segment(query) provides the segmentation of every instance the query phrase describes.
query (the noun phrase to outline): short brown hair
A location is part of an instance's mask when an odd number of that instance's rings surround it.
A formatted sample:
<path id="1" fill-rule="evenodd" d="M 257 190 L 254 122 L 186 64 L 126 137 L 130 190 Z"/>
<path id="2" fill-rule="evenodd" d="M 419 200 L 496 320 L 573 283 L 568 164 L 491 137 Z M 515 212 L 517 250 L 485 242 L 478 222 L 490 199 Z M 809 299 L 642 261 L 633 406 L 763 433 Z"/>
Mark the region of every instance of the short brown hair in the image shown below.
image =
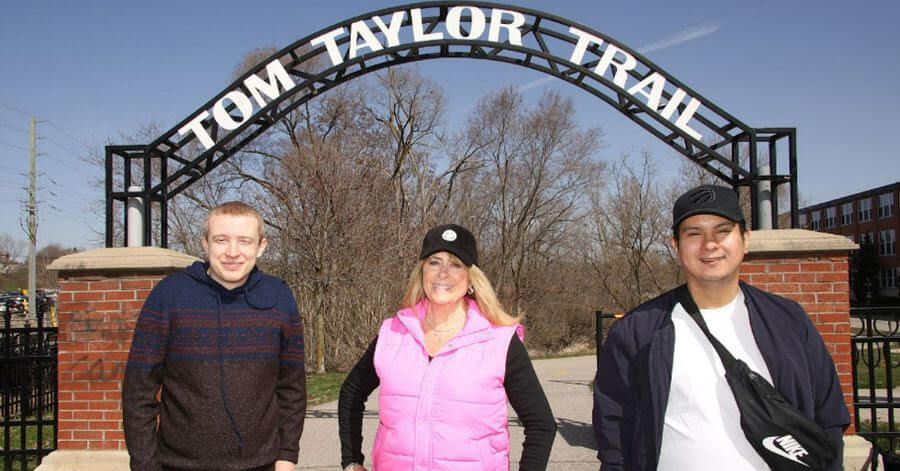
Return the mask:
<path id="1" fill-rule="evenodd" d="M 260 214 L 253 206 L 241 201 L 230 201 L 221 204 L 209 211 L 206 217 L 204 227 L 204 239 L 208 238 L 209 226 L 209 222 L 212 217 L 220 215 L 237 216 L 252 216 L 258 221 L 258 228 L 259 240 L 264 239 L 264 226 L 262 218 Z"/>

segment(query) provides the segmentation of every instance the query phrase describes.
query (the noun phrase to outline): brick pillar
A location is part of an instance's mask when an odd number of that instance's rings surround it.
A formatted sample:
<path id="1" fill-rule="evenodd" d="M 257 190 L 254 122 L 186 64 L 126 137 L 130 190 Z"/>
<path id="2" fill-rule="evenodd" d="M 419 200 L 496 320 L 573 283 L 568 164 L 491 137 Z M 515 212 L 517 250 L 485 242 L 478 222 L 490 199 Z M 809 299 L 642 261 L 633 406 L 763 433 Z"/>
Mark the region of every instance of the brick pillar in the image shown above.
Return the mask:
<path id="1" fill-rule="evenodd" d="M 741 279 L 757 287 L 796 301 L 806 310 L 817 329 L 821 334 L 836 366 L 845 400 L 851 413 L 851 425 L 846 434 L 854 434 L 853 425 L 852 388 L 849 301 L 849 251 L 858 249 L 858 245 L 841 236 L 824 233 L 793 229 L 789 230 L 767 230 L 751 231 L 750 250 L 741 269 Z"/>
<path id="2" fill-rule="evenodd" d="M 153 247 L 103 248 L 66 256 L 54 261 L 48 268 L 59 272 L 58 400 L 59 404 L 57 450 L 44 459 L 39 470 L 119 470 L 128 468 L 122 423 L 121 384 L 135 324 L 141 308 L 153 287 L 166 275 L 189 265 L 197 259 L 170 250 Z"/>

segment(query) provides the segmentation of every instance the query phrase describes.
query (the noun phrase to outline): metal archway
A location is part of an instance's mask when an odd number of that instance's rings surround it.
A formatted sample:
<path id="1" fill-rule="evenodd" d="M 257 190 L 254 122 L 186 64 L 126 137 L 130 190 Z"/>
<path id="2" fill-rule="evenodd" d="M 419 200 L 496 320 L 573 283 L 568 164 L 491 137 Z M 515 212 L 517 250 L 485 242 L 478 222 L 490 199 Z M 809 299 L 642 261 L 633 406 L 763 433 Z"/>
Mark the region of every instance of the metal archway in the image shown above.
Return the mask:
<path id="1" fill-rule="evenodd" d="M 154 204 L 158 205 L 161 246 L 167 247 L 167 201 L 244 147 L 293 110 L 322 93 L 345 82 L 385 67 L 436 58 L 469 58 L 504 62 L 537 70 L 570 83 L 596 96 L 661 140 L 736 189 L 744 185 L 750 188 L 753 227 L 760 226 L 759 183 L 769 182 L 773 196 L 781 185 L 789 184 L 790 226 L 797 226 L 796 128 L 753 128 L 741 122 L 627 46 L 582 24 L 531 9 L 486 2 L 430 1 L 383 9 L 351 18 L 300 39 L 260 63 L 167 132 L 147 145 L 115 145 L 106 147 L 106 246 L 113 246 L 114 202 L 119 201 L 125 210 L 129 198 L 140 198 L 144 208 L 143 245 L 152 245 L 151 215 Z M 787 172 L 778 174 L 778 150 L 788 152 Z M 779 227 L 777 198 L 771 198 L 771 227 Z M 123 180 L 117 189 L 114 184 L 115 159 L 121 159 Z M 325 69 L 311 72 L 309 65 L 320 56 L 325 57 Z M 765 146 L 769 166 L 759 166 L 760 146 Z M 132 181 L 132 166 L 140 165 L 141 182 Z M 750 160 L 745 164 L 738 159 L 744 145 Z"/>

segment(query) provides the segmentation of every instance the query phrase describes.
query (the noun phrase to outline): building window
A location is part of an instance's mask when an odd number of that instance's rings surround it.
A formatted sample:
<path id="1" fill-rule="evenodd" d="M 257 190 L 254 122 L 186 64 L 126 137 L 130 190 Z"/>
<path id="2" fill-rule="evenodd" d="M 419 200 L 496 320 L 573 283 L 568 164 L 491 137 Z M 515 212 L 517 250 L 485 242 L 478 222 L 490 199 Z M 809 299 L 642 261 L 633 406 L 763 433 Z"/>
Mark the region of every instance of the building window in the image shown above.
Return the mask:
<path id="1" fill-rule="evenodd" d="M 837 207 L 828 207 L 826 210 L 825 228 L 832 228 L 836 227 L 837 223 Z"/>
<path id="2" fill-rule="evenodd" d="M 853 203 L 844 203 L 841 207 L 841 225 L 848 225 L 853 223 L 852 213 L 853 209 Z"/>
<path id="3" fill-rule="evenodd" d="M 895 232 L 892 228 L 891 230 L 886 230 L 880 231 L 879 236 L 879 255 L 886 256 L 893 255 L 896 253 L 895 248 Z"/>
<path id="4" fill-rule="evenodd" d="M 859 235 L 859 243 L 862 244 L 867 243 L 865 244 L 870 244 L 874 243 L 873 234 L 872 232 L 866 232 Z"/>
<path id="5" fill-rule="evenodd" d="M 806 228 L 807 224 L 807 214 L 802 212 L 799 216 L 799 227 L 802 228 Z"/>
<path id="6" fill-rule="evenodd" d="M 866 222 L 872 220 L 871 203 L 871 198 L 865 198 L 858 201 L 859 211 L 859 222 Z"/>
<path id="7" fill-rule="evenodd" d="M 878 217 L 883 218 L 892 216 L 893 212 L 893 193 L 886 193 L 878 196 Z"/>
<path id="8" fill-rule="evenodd" d="M 879 275 L 879 284 L 881 288 L 893 288 L 897 286 L 898 269 L 892 268 L 888 268 L 880 270 Z"/>
<path id="9" fill-rule="evenodd" d="M 810 213 L 810 229 L 814 231 L 819 231 L 821 228 L 821 223 L 820 219 L 821 215 L 820 211 L 816 210 L 816 211 Z"/>

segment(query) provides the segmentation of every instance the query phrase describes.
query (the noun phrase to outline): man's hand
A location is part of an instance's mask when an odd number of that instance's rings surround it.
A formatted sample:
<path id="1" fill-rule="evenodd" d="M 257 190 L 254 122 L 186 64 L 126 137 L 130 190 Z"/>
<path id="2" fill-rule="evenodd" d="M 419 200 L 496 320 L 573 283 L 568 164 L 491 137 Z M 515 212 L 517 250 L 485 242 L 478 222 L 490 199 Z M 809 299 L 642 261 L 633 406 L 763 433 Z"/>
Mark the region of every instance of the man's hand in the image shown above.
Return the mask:
<path id="1" fill-rule="evenodd" d="M 295 463 L 289 461 L 283 460 L 279 460 L 275 462 L 274 471 L 294 471 L 296 467 Z"/>

